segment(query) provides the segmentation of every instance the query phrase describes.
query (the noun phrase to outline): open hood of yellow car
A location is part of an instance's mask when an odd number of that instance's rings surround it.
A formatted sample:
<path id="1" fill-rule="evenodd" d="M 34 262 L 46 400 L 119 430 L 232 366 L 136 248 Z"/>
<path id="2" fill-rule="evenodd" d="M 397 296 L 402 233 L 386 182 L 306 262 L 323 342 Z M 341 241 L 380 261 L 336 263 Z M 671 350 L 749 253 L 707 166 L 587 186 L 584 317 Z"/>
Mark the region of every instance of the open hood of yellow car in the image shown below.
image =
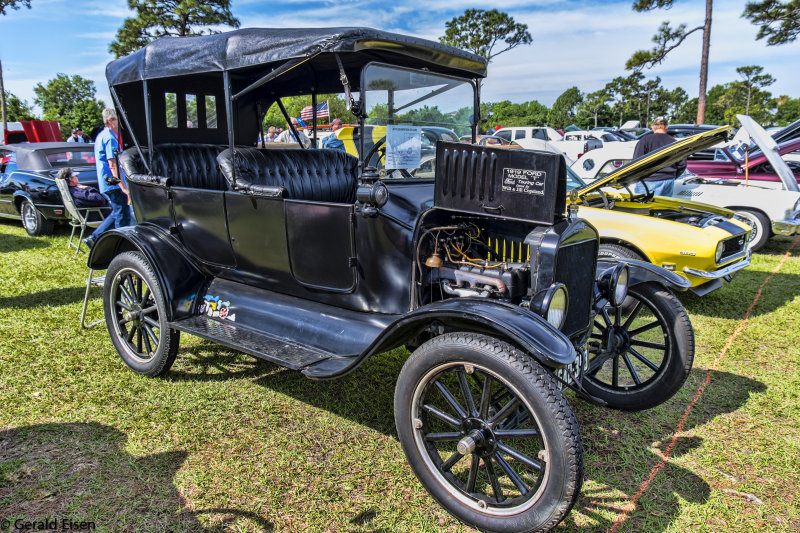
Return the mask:
<path id="1" fill-rule="evenodd" d="M 679 140 L 656 151 L 652 152 L 632 161 L 626 165 L 608 175 L 593 182 L 577 190 L 577 194 L 581 196 L 608 186 L 619 188 L 632 184 L 646 177 L 663 168 L 671 165 L 685 158 L 694 153 L 726 140 L 733 134 L 733 130 L 728 125 Z"/>

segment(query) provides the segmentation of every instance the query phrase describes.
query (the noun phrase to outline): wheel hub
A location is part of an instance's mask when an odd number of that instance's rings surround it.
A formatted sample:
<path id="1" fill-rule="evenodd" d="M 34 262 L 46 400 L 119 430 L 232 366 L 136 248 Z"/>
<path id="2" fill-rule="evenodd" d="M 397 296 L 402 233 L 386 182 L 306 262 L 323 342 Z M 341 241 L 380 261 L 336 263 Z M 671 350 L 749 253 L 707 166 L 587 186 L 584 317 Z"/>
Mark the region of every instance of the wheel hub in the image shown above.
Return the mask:
<path id="1" fill-rule="evenodd" d="M 143 315 L 143 310 L 140 304 L 135 303 L 131 306 L 131 310 L 124 313 L 124 318 L 133 326 L 139 326 L 141 322 Z"/>
<path id="2" fill-rule="evenodd" d="M 462 423 L 461 432 L 463 436 L 457 446 L 458 451 L 463 455 L 467 455 L 471 453 L 476 453 L 483 457 L 487 457 L 493 454 L 496 450 L 496 438 L 490 425 L 480 418 L 466 418 Z"/>
<path id="3" fill-rule="evenodd" d="M 618 325 L 609 327 L 607 346 L 608 348 L 607 353 L 620 354 L 626 351 L 631 342 L 630 337 L 626 329 Z"/>

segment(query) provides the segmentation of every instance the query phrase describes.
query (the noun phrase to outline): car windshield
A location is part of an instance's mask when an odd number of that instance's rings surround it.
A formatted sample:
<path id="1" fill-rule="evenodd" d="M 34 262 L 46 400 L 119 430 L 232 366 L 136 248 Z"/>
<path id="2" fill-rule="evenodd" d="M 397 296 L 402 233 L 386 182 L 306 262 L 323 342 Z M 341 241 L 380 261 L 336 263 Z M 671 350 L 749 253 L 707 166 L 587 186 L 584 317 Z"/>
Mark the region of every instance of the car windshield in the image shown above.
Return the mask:
<path id="1" fill-rule="evenodd" d="M 437 140 L 456 142 L 459 136 L 471 134 L 474 117 L 475 92 L 473 83 L 467 80 L 382 65 L 370 65 L 363 72 L 364 102 L 367 115 L 366 123 L 379 132 L 385 127 L 386 149 L 382 162 L 386 169 L 403 169 L 410 171 L 420 168 L 426 153 L 424 147 L 434 145 Z"/>
<path id="2" fill-rule="evenodd" d="M 59 150 L 49 150 L 44 153 L 51 168 L 61 168 L 70 166 L 91 165 L 95 165 L 94 148 L 92 144 L 87 144 L 73 149 L 71 146 L 69 151 Z"/>
<path id="3" fill-rule="evenodd" d="M 587 184 L 569 167 L 567 167 L 567 190 L 570 190 L 583 187 Z"/>

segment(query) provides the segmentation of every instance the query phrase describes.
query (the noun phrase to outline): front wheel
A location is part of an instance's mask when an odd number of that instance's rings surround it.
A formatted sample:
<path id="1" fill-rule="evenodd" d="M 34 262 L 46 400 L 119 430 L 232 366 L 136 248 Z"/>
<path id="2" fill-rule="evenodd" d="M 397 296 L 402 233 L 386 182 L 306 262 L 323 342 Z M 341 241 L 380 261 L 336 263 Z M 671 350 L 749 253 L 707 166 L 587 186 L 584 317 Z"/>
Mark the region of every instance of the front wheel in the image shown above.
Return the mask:
<path id="1" fill-rule="evenodd" d="M 106 324 L 113 344 L 123 361 L 135 372 L 149 376 L 158 376 L 168 371 L 175 359 L 179 345 L 179 331 L 167 327 L 166 303 L 158 279 L 150 264 L 140 252 L 125 252 L 114 258 L 109 266 L 104 287 L 104 308 Z"/>
<path id="2" fill-rule="evenodd" d="M 736 210 L 735 214 L 745 219 L 747 223 L 751 226 L 753 230 L 751 234 L 748 246 L 752 252 L 756 252 L 766 244 L 771 234 L 771 225 L 769 219 L 763 214 L 757 211 L 751 210 Z"/>
<path id="3" fill-rule="evenodd" d="M 23 203 L 20 211 L 23 227 L 30 236 L 41 236 L 53 234 L 54 221 L 45 217 L 35 206 L 31 200 L 27 199 Z"/>
<path id="4" fill-rule="evenodd" d="M 589 346 L 590 361 L 582 384 L 588 393 L 605 401 L 610 407 L 625 410 L 638 410 L 650 408 L 665 402 L 677 392 L 688 377 L 694 359 L 694 331 L 688 316 L 680 301 L 667 289 L 657 284 L 645 283 L 630 288 L 624 305 L 620 309 L 607 305 L 595 319 L 595 326 Z"/>
<path id="5" fill-rule="evenodd" d="M 583 480 L 583 449 L 577 422 L 568 403 L 549 374 L 531 358 L 505 343 L 490 337 L 468 333 L 452 333 L 439 336 L 425 343 L 410 356 L 399 375 L 394 398 L 396 427 L 403 450 L 416 476 L 434 498 L 457 519 L 482 531 L 525 532 L 549 530 L 564 518 L 576 501 Z"/>

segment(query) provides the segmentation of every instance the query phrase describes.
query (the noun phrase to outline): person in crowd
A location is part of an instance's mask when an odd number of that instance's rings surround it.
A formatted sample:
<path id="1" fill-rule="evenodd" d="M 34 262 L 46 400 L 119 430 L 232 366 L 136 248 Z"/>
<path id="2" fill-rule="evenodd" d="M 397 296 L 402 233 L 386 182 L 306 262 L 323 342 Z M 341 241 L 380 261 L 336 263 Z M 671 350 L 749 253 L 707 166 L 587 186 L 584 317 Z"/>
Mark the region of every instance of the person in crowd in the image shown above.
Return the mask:
<path id="1" fill-rule="evenodd" d="M 111 213 L 84 241 L 87 247 L 91 248 L 99 236 L 109 229 L 133 225 L 128 188 L 125 179 L 117 165 L 116 155 L 120 148 L 117 137 L 118 127 L 117 115 L 115 109 L 105 108 L 102 113 L 105 128 L 98 135 L 95 141 L 94 147 L 99 189 L 109 201 L 111 206 Z"/>
<path id="2" fill-rule="evenodd" d="M 674 180 L 684 172 L 687 164 L 685 158 L 683 160 L 660 170 L 643 179 L 644 183 L 638 182 L 635 187 L 635 193 L 644 194 L 649 191 L 656 195 L 665 196 L 672 196 L 674 185 Z M 675 142 L 674 138 L 667 133 L 668 123 L 665 117 L 659 116 L 654 119 L 652 126 L 653 133 L 642 137 L 638 142 L 635 148 L 633 158 L 635 159 Z"/>
<path id="3" fill-rule="evenodd" d="M 109 203 L 107 199 L 99 190 L 94 187 L 85 185 L 79 182 L 78 175 L 71 167 L 66 167 L 59 170 L 56 178 L 66 180 L 72 197 L 76 207 L 81 208 L 98 207 L 109 208 Z M 91 213 L 89 220 L 99 220 L 97 213 Z M 102 211 L 104 216 L 108 216 L 110 209 Z"/>
<path id="4" fill-rule="evenodd" d="M 271 125 L 268 129 L 267 136 L 266 134 L 265 142 L 275 142 L 278 136 L 278 134 L 275 127 Z"/>
<path id="5" fill-rule="evenodd" d="M 291 125 L 297 133 L 297 135 L 293 134 L 292 128 L 288 128 L 275 139 L 275 142 L 290 143 L 298 142 L 305 148 L 309 147 L 311 143 L 310 139 L 299 129 L 299 125 L 296 118 L 291 118 Z"/>
<path id="6" fill-rule="evenodd" d="M 71 130 L 71 135 L 67 138 L 67 142 L 86 143 L 87 141 L 83 135 L 82 129 L 79 127 Z"/>
<path id="7" fill-rule="evenodd" d="M 325 137 L 322 141 L 322 148 L 329 149 L 333 149 L 345 151 L 345 147 L 343 141 L 337 138 L 336 132 L 342 129 L 342 121 L 338 118 L 334 118 L 331 124 L 331 128 L 332 132 L 329 136 Z"/>

